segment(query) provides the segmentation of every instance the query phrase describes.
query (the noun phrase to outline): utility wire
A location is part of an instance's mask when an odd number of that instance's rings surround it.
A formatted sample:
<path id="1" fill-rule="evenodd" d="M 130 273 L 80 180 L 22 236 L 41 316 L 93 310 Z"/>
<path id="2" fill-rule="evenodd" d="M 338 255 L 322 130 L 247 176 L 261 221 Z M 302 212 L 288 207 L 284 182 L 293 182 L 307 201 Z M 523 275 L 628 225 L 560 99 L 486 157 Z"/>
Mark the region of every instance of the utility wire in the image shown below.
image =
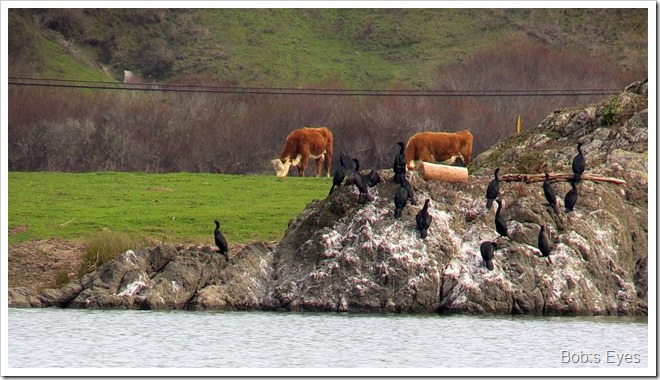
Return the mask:
<path id="1" fill-rule="evenodd" d="M 126 83 L 48 78 L 18 77 L 9 77 L 8 84 L 18 86 L 110 90 L 161 92 L 199 93 L 246 94 L 277 95 L 306 95 L 335 96 L 378 96 L 455 97 L 486 97 L 557 96 L 607 95 L 619 93 L 622 89 L 604 88 L 578 89 L 500 89 L 492 90 L 488 89 L 478 90 L 402 90 L 352 89 L 318 88 L 255 87 L 221 86 L 178 84 L 139 83 Z"/>

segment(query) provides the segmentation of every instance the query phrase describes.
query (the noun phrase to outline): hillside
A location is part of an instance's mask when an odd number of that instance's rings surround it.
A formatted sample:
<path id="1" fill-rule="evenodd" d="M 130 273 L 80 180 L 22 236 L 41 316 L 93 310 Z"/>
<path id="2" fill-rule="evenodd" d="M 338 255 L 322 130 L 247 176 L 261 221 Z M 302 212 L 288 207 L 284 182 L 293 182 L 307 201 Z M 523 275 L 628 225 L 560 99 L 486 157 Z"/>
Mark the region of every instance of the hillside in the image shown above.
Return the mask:
<path id="1" fill-rule="evenodd" d="M 326 84 L 348 87 L 389 88 L 395 86 L 429 88 L 440 67 L 459 64 L 478 52 L 495 48 L 504 41 L 513 41 L 517 44 L 532 44 L 575 53 L 584 57 L 607 57 L 621 69 L 646 71 L 647 53 L 647 10 L 623 9 L 11 9 L 9 13 L 9 73 L 14 76 L 36 76 L 91 80 L 122 80 L 124 70 L 130 70 L 150 81 L 173 82 L 199 81 L 243 85 L 300 86 Z"/>

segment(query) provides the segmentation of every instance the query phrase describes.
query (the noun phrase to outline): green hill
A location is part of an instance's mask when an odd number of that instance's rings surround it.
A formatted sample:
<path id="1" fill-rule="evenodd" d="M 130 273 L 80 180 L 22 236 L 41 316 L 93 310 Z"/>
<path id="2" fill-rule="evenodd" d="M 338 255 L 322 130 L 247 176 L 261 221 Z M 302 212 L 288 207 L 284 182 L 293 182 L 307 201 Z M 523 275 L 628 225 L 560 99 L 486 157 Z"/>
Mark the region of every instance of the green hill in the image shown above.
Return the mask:
<path id="1" fill-rule="evenodd" d="M 475 53 L 495 48 L 505 41 L 536 44 L 589 56 L 606 56 L 622 68 L 646 70 L 647 57 L 647 9 L 9 9 L 9 73 L 16 76 L 36 76 L 92 80 L 122 80 L 124 70 L 130 70 L 146 80 L 164 82 L 209 82 L 248 86 L 256 85 L 289 86 L 336 85 L 353 88 L 430 87 L 439 68 L 462 62 Z"/>

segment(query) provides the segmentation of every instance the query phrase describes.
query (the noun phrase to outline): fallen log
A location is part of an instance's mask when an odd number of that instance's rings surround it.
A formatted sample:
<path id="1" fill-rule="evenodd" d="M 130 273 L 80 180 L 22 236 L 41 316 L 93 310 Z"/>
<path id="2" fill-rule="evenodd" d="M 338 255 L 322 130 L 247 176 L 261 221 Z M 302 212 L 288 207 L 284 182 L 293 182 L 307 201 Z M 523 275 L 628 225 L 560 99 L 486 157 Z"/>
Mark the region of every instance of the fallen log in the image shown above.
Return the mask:
<path id="1" fill-rule="evenodd" d="M 466 182 L 468 179 L 468 170 L 464 167 L 444 165 L 426 162 L 421 162 L 418 169 L 424 180 L 440 180 L 448 182 Z M 500 176 L 500 181 L 509 182 L 522 182 L 527 183 L 542 182 L 545 178 L 545 173 L 541 174 L 505 174 Z M 626 185 L 627 181 L 617 178 L 600 176 L 589 174 L 582 174 L 580 179 L 590 181 L 611 183 L 619 185 Z M 568 182 L 574 178 L 574 173 L 549 173 L 550 182 L 560 181 L 564 181 Z"/>
<path id="2" fill-rule="evenodd" d="M 545 178 L 545 174 L 506 174 L 501 176 L 500 177 L 500 181 L 511 182 L 526 182 L 524 183 L 542 182 Z M 615 184 L 624 185 L 628 183 L 624 180 L 611 177 L 606 177 L 587 174 L 582 174 L 580 179 L 590 181 L 611 183 Z M 549 173 L 549 177 L 550 181 L 571 181 L 574 177 L 574 173 Z"/>
<path id="3" fill-rule="evenodd" d="M 442 165 L 444 164 L 437 164 L 426 162 L 422 162 L 419 166 L 418 170 L 425 180 L 441 180 L 447 182 L 464 182 L 468 180 L 468 171 L 465 167 Z"/>

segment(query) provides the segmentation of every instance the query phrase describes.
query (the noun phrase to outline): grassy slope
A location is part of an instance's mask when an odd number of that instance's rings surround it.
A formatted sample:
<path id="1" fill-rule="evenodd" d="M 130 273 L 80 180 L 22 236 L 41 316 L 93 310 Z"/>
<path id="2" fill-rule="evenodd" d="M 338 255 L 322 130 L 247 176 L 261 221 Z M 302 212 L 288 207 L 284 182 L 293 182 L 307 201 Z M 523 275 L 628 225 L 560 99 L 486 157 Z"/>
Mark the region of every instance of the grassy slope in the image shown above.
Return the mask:
<path id="1" fill-rule="evenodd" d="M 507 30 L 499 27 L 491 31 L 481 31 L 477 20 L 465 12 L 454 10 L 414 10 L 405 11 L 358 9 L 299 10 L 295 9 L 249 10 L 216 9 L 200 14 L 200 23 L 210 29 L 209 37 L 198 41 L 188 54 L 182 55 L 179 62 L 180 72 L 194 72 L 197 64 L 215 66 L 224 79 L 241 83 L 277 84 L 333 82 L 338 81 L 345 86 L 354 88 L 367 87 L 386 88 L 398 83 L 427 88 L 429 79 L 437 65 L 455 62 L 459 58 L 490 45 Z M 211 61 L 201 62 L 195 57 L 203 56 L 212 46 L 221 51 L 224 65 L 218 65 Z M 481 36 L 475 41 L 469 41 L 477 32 Z"/>
<path id="2" fill-rule="evenodd" d="M 196 75 L 238 85 L 304 86 L 326 83 L 354 87 L 388 88 L 398 84 L 415 87 L 428 87 L 434 72 L 440 66 L 459 62 L 471 54 L 490 47 L 514 35 L 544 44 L 590 53 L 611 53 L 620 64 L 645 58 L 645 12 L 590 9 L 516 9 L 291 9 L 205 9 L 184 11 L 142 10 L 98 10 L 80 17 L 86 22 L 86 38 L 113 41 L 113 64 L 116 77 L 135 66 L 134 57 L 142 42 L 157 38 L 167 41 L 167 48 L 175 57 L 173 79 L 181 76 Z M 59 54 L 48 54 L 42 75 L 75 78 L 89 70 L 107 80 L 100 71 L 72 58 L 64 59 L 65 52 L 61 48 Z"/>
<path id="3" fill-rule="evenodd" d="M 115 172 L 71 174 L 67 173 L 33 173 L 11 172 L 8 179 L 9 229 L 27 225 L 26 231 L 8 235 L 10 243 L 55 237 L 65 239 L 84 239 L 105 228 L 135 238 L 143 238 L 180 243 L 212 243 L 213 220 L 218 217 L 223 224 L 222 229 L 230 243 L 243 243 L 253 241 L 274 241 L 282 238 L 290 219 L 299 214 L 311 200 L 326 197 L 332 179 L 288 177 L 280 180 L 274 176 L 191 174 L 182 173 L 168 174 L 121 173 Z"/>
<path id="4" fill-rule="evenodd" d="M 92 67 L 76 60 L 72 57 L 62 50 L 62 48 L 50 40 L 42 38 L 42 53 L 47 64 L 41 74 L 43 77 L 52 78 L 61 78 L 94 81 L 114 81 L 113 78 L 105 74 L 100 70 Z"/>

